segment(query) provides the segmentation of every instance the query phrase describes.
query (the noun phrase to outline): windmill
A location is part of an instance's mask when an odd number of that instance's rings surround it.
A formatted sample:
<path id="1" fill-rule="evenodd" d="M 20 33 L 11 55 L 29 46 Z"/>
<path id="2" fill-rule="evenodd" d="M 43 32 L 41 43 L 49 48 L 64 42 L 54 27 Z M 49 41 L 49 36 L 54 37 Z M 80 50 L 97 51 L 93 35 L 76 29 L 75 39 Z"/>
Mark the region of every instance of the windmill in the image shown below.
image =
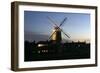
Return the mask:
<path id="1" fill-rule="evenodd" d="M 54 28 L 52 33 L 50 37 L 49 36 L 49 40 L 55 41 L 57 43 L 61 43 L 62 39 L 61 32 L 66 36 L 68 37 L 66 38 L 70 38 L 70 36 L 64 32 L 61 28 L 61 27 L 67 19 L 67 18 L 66 16 L 60 24 L 58 24 L 55 22 L 49 17 L 47 17 L 50 21 L 51 22 L 54 24 Z"/>

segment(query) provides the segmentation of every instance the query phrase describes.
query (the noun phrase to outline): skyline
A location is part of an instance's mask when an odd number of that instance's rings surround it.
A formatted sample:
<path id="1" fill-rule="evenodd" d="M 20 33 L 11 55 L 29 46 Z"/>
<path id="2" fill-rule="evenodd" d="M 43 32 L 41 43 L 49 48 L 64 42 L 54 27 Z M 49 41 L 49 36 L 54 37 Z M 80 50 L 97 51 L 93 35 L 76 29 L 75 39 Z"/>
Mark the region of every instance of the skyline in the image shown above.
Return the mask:
<path id="1" fill-rule="evenodd" d="M 61 27 L 62 30 L 66 33 L 72 37 L 70 39 L 68 38 L 63 34 L 62 33 L 62 38 L 65 40 L 73 40 L 73 41 L 77 40 L 81 41 L 86 40 L 84 41 L 88 40 L 89 42 L 90 38 L 90 32 L 91 34 L 90 25 L 90 14 L 84 13 L 69 13 L 65 12 L 67 13 L 55 12 L 47 12 L 31 11 L 24 11 L 24 39 L 30 41 L 43 41 L 48 40 L 49 36 L 51 35 L 54 28 L 54 24 L 51 23 L 47 17 L 48 15 L 53 20 L 59 24 L 56 25 L 60 26 L 59 25 L 66 16 L 67 18 L 67 19 Z"/>

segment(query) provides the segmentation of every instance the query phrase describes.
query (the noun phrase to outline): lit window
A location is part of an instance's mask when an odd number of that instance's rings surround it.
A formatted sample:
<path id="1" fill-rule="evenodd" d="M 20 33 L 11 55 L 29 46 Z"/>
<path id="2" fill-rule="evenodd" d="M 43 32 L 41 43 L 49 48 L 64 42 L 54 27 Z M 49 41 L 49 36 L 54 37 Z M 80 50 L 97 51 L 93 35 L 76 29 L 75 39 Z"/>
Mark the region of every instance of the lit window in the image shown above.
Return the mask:
<path id="1" fill-rule="evenodd" d="M 48 50 L 45 51 L 48 52 Z"/>
<path id="2" fill-rule="evenodd" d="M 40 51 L 37 52 L 40 53 Z"/>

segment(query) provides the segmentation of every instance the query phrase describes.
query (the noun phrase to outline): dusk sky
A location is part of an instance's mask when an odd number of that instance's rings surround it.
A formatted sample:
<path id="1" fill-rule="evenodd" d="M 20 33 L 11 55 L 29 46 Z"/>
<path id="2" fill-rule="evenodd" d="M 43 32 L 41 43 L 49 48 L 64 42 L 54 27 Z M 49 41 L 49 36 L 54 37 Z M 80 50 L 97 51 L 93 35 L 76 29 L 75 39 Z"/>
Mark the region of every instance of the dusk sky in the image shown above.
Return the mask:
<path id="1" fill-rule="evenodd" d="M 61 27 L 61 28 L 64 32 L 70 36 L 70 39 L 68 38 L 62 33 L 62 37 L 63 39 L 76 41 L 77 40 L 81 41 L 90 40 L 90 31 L 91 33 L 90 26 L 91 28 L 90 23 L 90 14 L 84 13 L 69 13 L 65 12 L 67 13 L 55 12 L 47 12 L 31 11 L 24 11 L 24 39 L 28 41 L 33 41 L 48 40 L 49 36 L 52 34 L 52 30 L 53 30 L 55 25 L 47 18 L 48 16 L 57 23 L 59 23 L 56 25 L 60 26 L 59 25 L 66 16 L 67 18 L 67 19 Z"/>

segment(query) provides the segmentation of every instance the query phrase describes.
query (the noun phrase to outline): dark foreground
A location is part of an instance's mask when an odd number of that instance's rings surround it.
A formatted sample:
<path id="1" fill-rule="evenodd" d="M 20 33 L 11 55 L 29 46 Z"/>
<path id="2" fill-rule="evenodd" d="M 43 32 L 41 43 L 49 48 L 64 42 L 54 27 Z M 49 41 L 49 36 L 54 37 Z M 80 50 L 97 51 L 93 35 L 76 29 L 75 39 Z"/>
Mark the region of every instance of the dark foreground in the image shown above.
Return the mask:
<path id="1" fill-rule="evenodd" d="M 72 59 L 83 59 L 90 58 L 90 46 L 89 42 L 88 44 L 84 42 L 78 42 L 64 43 L 56 43 L 56 44 L 49 42 L 45 42 L 43 43 L 48 45 L 40 47 L 37 45 L 42 42 L 37 43 L 33 42 L 30 43 L 30 42 L 25 41 L 25 46 L 24 57 L 24 61 L 37 61 L 52 60 L 57 60 Z"/>

